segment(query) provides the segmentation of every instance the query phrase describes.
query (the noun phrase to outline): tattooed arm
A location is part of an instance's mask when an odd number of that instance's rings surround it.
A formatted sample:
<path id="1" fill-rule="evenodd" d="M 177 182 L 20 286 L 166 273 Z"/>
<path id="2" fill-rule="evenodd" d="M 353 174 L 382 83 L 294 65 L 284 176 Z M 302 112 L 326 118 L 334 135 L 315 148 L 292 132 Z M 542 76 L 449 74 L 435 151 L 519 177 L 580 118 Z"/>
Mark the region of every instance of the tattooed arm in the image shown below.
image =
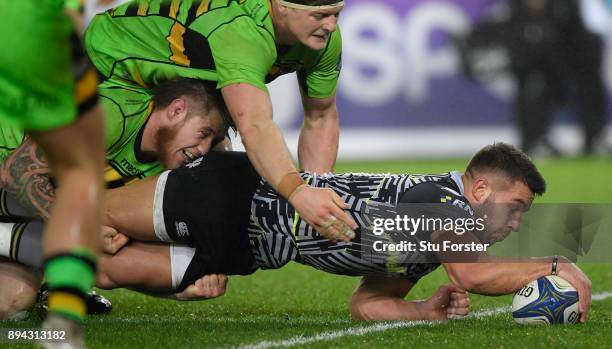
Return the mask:
<path id="1" fill-rule="evenodd" d="M 49 211 L 55 195 L 55 189 L 50 177 L 51 173 L 49 166 L 44 158 L 42 150 L 29 138 L 11 154 L 0 168 L 0 185 L 26 209 L 44 219 L 49 218 Z"/>

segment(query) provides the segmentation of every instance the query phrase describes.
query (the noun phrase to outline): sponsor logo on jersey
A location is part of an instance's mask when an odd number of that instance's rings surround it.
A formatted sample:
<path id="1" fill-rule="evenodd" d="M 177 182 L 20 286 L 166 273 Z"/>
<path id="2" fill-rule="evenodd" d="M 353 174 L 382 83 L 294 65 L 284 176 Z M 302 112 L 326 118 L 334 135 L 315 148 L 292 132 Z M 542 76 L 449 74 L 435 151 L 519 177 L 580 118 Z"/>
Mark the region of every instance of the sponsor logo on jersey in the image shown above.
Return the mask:
<path id="1" fill-rule="evenodd" d="M 120 164 L 124 170 L 128 173 L 132 175 L 135 175 L 139 173 L 139 170 L 126 159 L 124 158 L 120 160 Z"/>

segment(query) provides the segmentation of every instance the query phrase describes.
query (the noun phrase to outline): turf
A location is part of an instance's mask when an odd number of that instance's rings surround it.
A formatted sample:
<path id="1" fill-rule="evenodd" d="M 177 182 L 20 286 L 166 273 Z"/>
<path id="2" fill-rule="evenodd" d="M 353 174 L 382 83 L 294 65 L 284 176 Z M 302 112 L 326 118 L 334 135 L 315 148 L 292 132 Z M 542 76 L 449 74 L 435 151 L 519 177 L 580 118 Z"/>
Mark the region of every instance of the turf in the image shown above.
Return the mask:
<path id="1" fill-rule="evenodd" d="M 90 317 L 87 323 L 87 339 L 89 348 L 185 348 L 238 347 L 293 339 L 301 336 L 302 340 L 328 332 L 339 333 L 345 329 L 371 328 L 372 324 L 365 324 L 351 321 L 348 312 L 348 301 L 351 291 L 356 287 L 357 279 L 326 274 L 307 267 L 292 264 L 281 270 L 273 271 L 261 271 L 250 277 L 232 277 L 226 297 L 202 302 L 179 302 L 158 299 L 123 290 L 100 291 L 113 301 L 115 309 L 110 315 Z M 414 348 L 450 346 L 459 348 L 492 347 L 498 348 L 561 347 L 599 348 L 612 347 L 612 297 L 593 303 L 590 322 L 585 325 L 536 327 L 519 326 L 513 322 L 508 311 L 499 315 L 430 325 L 412 325 L 359 335 L 347 332 L 339 338 L 315 341 L 296 347 L 366 347 L 371 348 L 410 347 Z M 549 182 L 549 190 L 540 202 L 573 202 L 612 203 L 612 188 L 609 184 L 612 162 L 603 158 L 576 158 L 539 161 L 538 165 Z M 399 161 L 372 163 L 355 162 L 338 164 L 337 171 L 432 173 L 464 168 L 466 159 L 441 161 Z M 593 282 L 594 293 L 612 291 L 612 269 L 609 264 L 580 264 Z M 442 270 L 438 270 L 420 281 L 409 296 L 412 300 L 426 297 L 447 280 Z M 512 296 L 488 297 L 472 295 L 472 309 L 476 311 L 509 306 Z M 35 314 L 22 322 L 0 322 L 0 327 L 38 327 L 41 319 Z M 30 346 L 0 343 L 0 347 L 19 347 Z"/>

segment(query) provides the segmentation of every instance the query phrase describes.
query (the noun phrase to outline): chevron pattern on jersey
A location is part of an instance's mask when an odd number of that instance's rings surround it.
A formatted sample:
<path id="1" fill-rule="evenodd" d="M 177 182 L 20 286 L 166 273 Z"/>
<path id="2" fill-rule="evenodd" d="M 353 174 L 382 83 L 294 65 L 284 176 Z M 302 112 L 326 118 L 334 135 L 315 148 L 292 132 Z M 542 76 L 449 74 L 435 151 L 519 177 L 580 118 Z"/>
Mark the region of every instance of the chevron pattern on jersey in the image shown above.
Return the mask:
<path id="1" fill-rule="evenodd" d="M 321 236 L 298 216 L 293 208 L 266 183 L 262 181 L 253 198 L 249 231 L 249 237 L 256 266 L 263 269 L 279 268 L 292 260 L 327 272 L 344 275 L 365 275 L 372 274 L 407 278 L 415 282 L 438 267 L 439 263 L 423 263 L 427 258 L 415 252 L 401 258 L 396 254 L 363 254 L 366 241 L 362 241 L 362 231 L 371 225 L 367 220 L 373 210 L 384 211 L 390 215 L 395 213 L 394 209 L 402 195 L 416 184 L 427 182 L 438 182 L 443 185 L 453 183 L 449 175 L 402 175 L 357 173 L 337 175 L 303 173 L 302 178 L 313 186 L 320 188 L 331 188 L 349 204 L 348 212 L 359 226 L 355 239 L 350 242 L 332 242 Z"/>

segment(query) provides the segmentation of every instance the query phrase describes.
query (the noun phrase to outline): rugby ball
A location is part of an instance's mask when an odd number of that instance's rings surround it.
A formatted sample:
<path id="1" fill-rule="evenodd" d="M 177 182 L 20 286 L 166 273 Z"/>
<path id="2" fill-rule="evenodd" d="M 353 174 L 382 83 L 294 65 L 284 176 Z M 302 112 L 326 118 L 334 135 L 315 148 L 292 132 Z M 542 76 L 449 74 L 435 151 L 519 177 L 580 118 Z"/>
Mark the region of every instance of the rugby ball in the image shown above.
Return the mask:
<path id="1" fill-rule="evenodd" d="M 512 305 L 512 314 L 515 321 L 521 324 L 573 324 L 577 322 L 579 318 L 579 311 L 578 294 L 575 288 L 564 279 L 557 276 L 545 276 L 531 282 L 515 293 Z"/>

